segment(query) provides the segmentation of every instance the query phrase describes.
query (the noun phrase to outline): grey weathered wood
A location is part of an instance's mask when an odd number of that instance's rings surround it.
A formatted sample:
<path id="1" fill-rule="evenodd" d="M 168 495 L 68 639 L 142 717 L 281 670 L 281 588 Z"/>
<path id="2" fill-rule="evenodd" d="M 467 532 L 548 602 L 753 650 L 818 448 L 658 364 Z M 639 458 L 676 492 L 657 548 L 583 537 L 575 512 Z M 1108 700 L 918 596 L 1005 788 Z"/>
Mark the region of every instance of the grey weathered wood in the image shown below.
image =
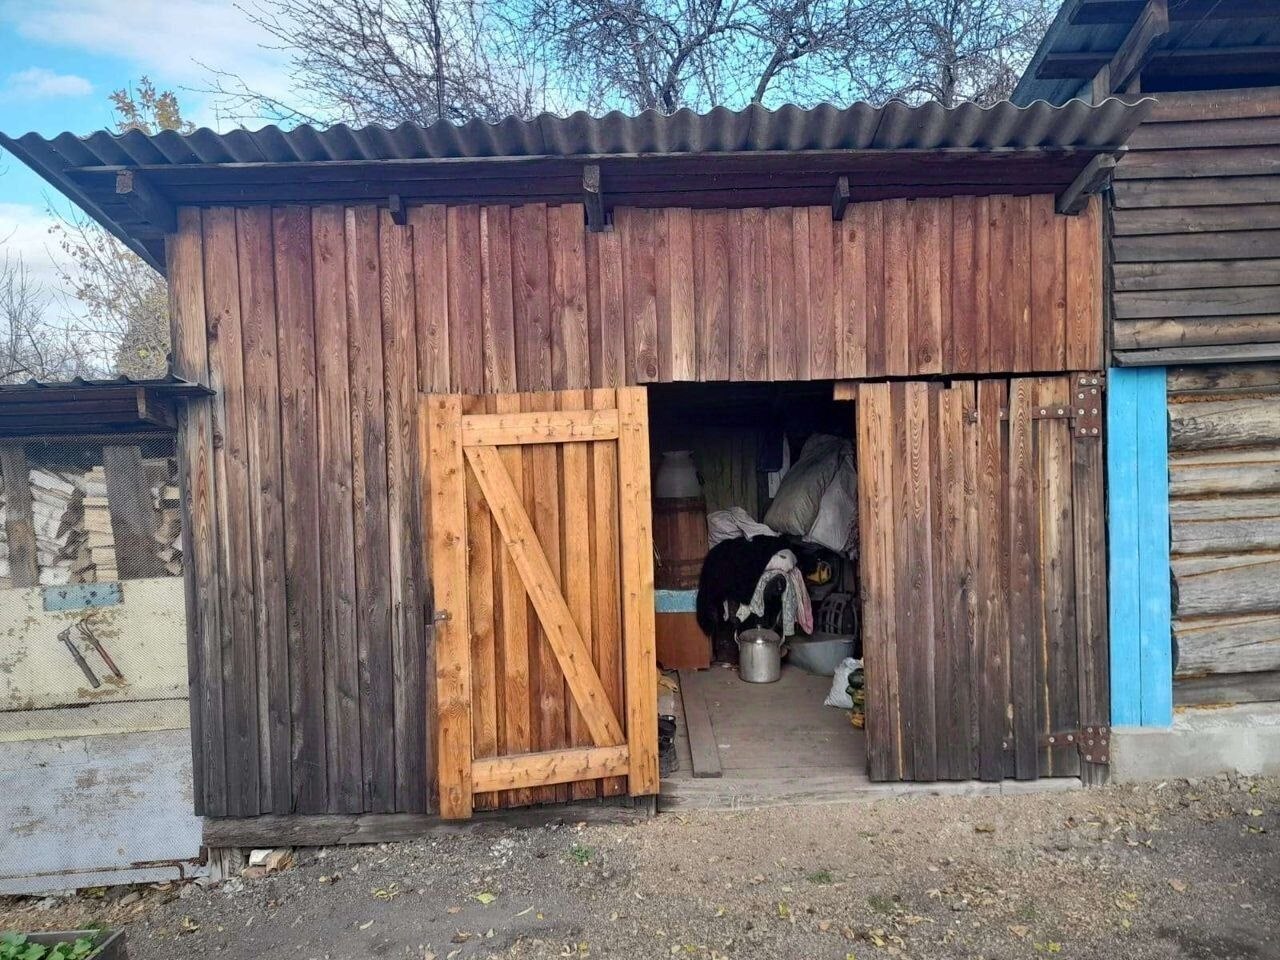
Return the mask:
<path id="1" fill-rule="evenodd" d="M 1238 361 L 1249 362 L 1280 360 L 1280 341 L 1255 344 L 1236 344 L 1126 350 L 1117 349 L 1114 358 L 1117 366 L 1166 366 L 1201 361 L 1209 363 Z"/>
<path id="2" fill-rule="evenodd" d="M 1174 683 L 1174 705 L 1181 706 L 1242 703 L 1280 700 L 1280 672 L 1256 673 L 1181 679 Z"/>
<path id="3" fill-rule="evenodd" d="M 1280 610 L 1280 552 L 1175 557 L 1172 562 L 1176 595 L 1175 612 L 1179 617 L 1216 616 L 1231 614 L 1263 613 Z"/>
<path id="4" fill-rule="evenodd" d="M 1170 422 L 1169 446 L 1172 451 L 1182 451 L 1254 446 L 1266 444 L 1280 444 L 1280 406 L 1273 399 L 1263 397 L 1221 401 L 1213 400 L 1170 404 Z"/>
<path id="5" fill-rule="evenodd" d="M 1242 516 L 1217 519 L 1187 520 L 1174 519 L 1171 525 L 1171 550 L 1176 554 L 1236 553 L 1257 550 L 1280 550 L 1280 510 L 1265 516 Z M 1237 504 L 1242 501 L 1232 500 L 1226 504 Z"/>
<path id="6" fill-rule="evenodd" d="M 1198 259 L 1238 259 L 1276 257 L 1280 256 L 1280 229 L 1253 229 L 1228 232 L 1219 232 L 1208 235 L 1186 234 L 1148 235 L 1129 236 L 1118 234 L 1113 238 L 1113 251 L 1116 262 L 1193 260 Z M 1123 222 L 1125 216 L 1117 211 L 1116 221 Z"/>
<path id="7" fill-rule="evenodd" d="M 1174 620 L 1173 628 L 1179 650 L 1178 677 L 1280 670 L 1280 611 L 1255 615 Z"/>
<path id="8" fill-rule="evenodd" d="M 1113 343 L 1115 350 L 1149 349 L 1179 347 L 1223 348 L 1233 346 L 1255 347 L 1280 341 L 1280 314 L 1213 317 L 1179 317 L 1128 319 L 1114 321 Z"/>
<path id="9" fill-rule="evenodd" d="M 1113 270 L 1115 289 L 1119 293 L 1138 291 L 1180 291 L 1176 295 L 1205 288 L 1235 288 L 1273 285 L 1280 281 L 1280 258 L 1243 260 L 1163 262 L 1117 264 Z M 1218 299 L 1222 301 L 1221 291 L 1217 291 Z"/>
<path id="10" fill-rule="evenodd" d="M 1269 204 L 1280 202 L 1280 181 L 1275 176 L 1239 176 L 1163 179 L 1121 180 L 1114 185 L 1114 196 L 1117 209 L 1140 207 L 1194 207 L 1207 206 Z"/>
<path id="11" fill-rule="evenodd" d="M 1114 297 L 1114 316 L 1119 319 L 1190 317 L 1214 317 L 1264 314 L 1269 315 L 1280 313 L 1280 286 L 1254 286 L 1232 287 L 1224 283 L 1212 289 L 1199 289 L 1117 292 Z"/>
<path id="12" fill-rule="evenodd" d="M 1168 234 L 1214 234 L 1226 232 L 1275 229 L 1280 228 L 1280 205 L 1268 206 L 1242 204 L 1210 207 L 1157 207 L 1126 210 L 1113 215 L 1113 235 L 1119 237 Z M 1201 239 L 1202 244 L 1211 245 L 1219 241 L 1215 236 Z M 1194 256 L 1185 259 L 1194 260 Z"/>
<path id="13" fill-rule="evenodd" d="M 1170 396 L 1205 394 L 1227 395 L 1280 392 L 1280 364 L 1264 363 L 1260 364 L 1236 364 L 1200 365 L 1171 368 L 1167 374 L 1167 388 Z"/>
<path id="14" fill-rule="evenodd" d="M 1193 496 L 1212 497 L 1225 494 L 1263 494 L 1280 492 L 1280 447 L 1263 447 L 1249 450 L 1216 451 L 1195 455 L 1180 454 L 1173 457 L 1170 464 L 1170 495 L 1175 498 Z"/>
<path id="15" fill-rule="evenodd" d="M 1073 215 L 1081 213 L 1086 209 L 1090 197 L 1102 189 L 1116 167 L 1117 161 L 1113 156 L 1099 155 L 1093 158 L 1065 190 L 1058 195 L 1055 206 L 1058 214 Z"/>
<path id="16" fill-rule="evenodd" d="M 715 778 L 723 775 L 719 751 L 707 706 L 705 693 L 699 679 L 699 671 L 681 670 L 679 674 L 679 683 L 692 760 L 692 775 L 697 778 Z"/>
<path id="17" fill-rule="evenodd" d="M 3 483 L 6 531 L 9 553 L 10 578 L 13 587 L 32 587 L 39 583 L 38 560 L 29 469 L 24 448 L 20 445 L 0 445 L 0 477 Z"/>
<path id="18" fill-rule="evenodd" d="M 168 572 L 157 554 L 154 536 L 159 526 L 159 516 L 153 506 L 150 488 L 143 467 L 140 447 L 134 446 L 108 446 L 103 448 L 103 463 L 118 575 L 119 579 L 130 579 L 166 576 Z"/>

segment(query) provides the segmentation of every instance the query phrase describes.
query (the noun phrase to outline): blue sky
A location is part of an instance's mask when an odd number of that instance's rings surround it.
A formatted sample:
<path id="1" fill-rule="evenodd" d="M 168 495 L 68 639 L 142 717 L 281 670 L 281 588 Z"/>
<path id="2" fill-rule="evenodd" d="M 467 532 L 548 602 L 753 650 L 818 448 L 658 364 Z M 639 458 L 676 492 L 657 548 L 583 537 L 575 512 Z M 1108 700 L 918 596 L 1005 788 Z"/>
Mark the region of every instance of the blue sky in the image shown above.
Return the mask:
<path id="1" fill-rule="evenodd" d="M 147 74 L 159 88 L 175 90 L 187 116 L 202 125 L 221 126 L 214 104 L 197 90 L 209 84 L 211 67 L 246 76 L 257 87 L 278 91 L 285 85 L 284 66 L 278 54 L 263 47 L 265 37 L 230 0 L 0 0 L 0 129 L 11 136 L 34 130 L 46 135 L 69 131 L 82 134 L 110 126 L 113 118 L 107 95 Z M 21 255 L 41 282 L 53 284 L 57 275 L 47 239 L 49 188 L 16 159 L 0 151 L 0 255 Z"/>

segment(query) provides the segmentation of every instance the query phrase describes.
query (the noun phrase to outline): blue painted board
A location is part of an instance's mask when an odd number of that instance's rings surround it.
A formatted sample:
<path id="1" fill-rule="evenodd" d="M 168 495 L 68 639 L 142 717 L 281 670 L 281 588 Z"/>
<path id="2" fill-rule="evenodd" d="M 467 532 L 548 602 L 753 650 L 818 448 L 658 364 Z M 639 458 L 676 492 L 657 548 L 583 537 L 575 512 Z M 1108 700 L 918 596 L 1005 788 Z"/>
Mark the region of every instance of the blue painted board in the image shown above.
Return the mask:
<path id="1" fill-rule="evenodd" d="M 1169 726 L 1172 722 L 1170 539 L 1168 464 L 1168 418 L 1165 368 L 1153 367 L 1138 371 L 1137 454 L 1139 589 L 1141 611 L 1140 655 L 1142 678 L 1141 724 L 1145 726 Z"/>
<path id="2" fill-rule="evenodd" d="M 1168 726 L 1172 721 L 1171 609 L 1169 543 L 1167 395 L 1165 368 L 1122 368 L 1109 371 L 1107 439 L 1112 723 L 1116 725 Z"/>
<path id="3" fill-rule="evenodd" d="M 1107 448 L 1109 551 L 1109 584 L 1111 721 L 1113 725 L 1138 725 L 1141 721 L 1140 605 L 1139 600 L 1140 568 L 1138 552 L 1137 414 L 1138 386 L 1136 371 L 1129 369 L 1113 369 L 1108 373 L 1106 442 Z"/>

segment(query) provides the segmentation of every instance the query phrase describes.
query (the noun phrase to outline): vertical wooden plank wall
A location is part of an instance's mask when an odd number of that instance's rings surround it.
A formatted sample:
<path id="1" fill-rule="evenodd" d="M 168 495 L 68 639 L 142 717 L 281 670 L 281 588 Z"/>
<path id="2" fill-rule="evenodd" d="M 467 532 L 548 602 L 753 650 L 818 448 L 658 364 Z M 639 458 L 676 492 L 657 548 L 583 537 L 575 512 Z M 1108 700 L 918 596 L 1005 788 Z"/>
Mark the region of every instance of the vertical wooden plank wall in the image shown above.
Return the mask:
<path id="1" fill-rule="evenodd" d="M 184 210 L 169 246 L 175 370 L 220 391 L 214 399 L 190 404 L 180 425 L 189 581 L 193 736 L 197 760 L 196 810 L 210 816 L 329 812 L 424 811 L 428 807 L 427 651 L 419 621 L 425 575 L 415 557 L 420 541 L 416 419 L 420 379 L 413 234 L 373 208 L 275 208 Z M 428 296 L 440 287 L 421 277 Z"/>
<path id="2" fill-rule="evenodd" d="M 169 246 L 176 366 L 180 374 L 215 387 L 218 397 L 191 405 L 182 425 L 183 484 L 189 511 L 193 730 L 199 761 L 198 807 L 211 815 L 425 810 L 431 802 L 429 601 L 431 581 L 414 548 L 424 534 L 414 418 L 417 392 L 506 393 L 600 388 L 659 381 L 781 380 L 1033 372 L 1096 368 L 1101 358 L 1100 240 L 1095 209 L 1081 219 L 1056 216 L 1043 198 L 956 198 L 855 203 L 837 224 L 827 208 L 723 210 L 617 210 L 612 230 L 588 234 L 581 205 L 415 207 L 402 227 L 371 205 L 184 210 Z M 511 690 L 540 682 L 541 650 L 530 649 L 527 671 L 503 679 Z M 526 722 L 501 718 L 493 735 L 515 746 L 530 736 Z M 918 446 L 908 452 L 944 470 L 944 450 Z M 565 504 L 536 503 L 544 523 L 562 523 Z M 593 460 L 587 468 L 601 478 L 618 465 Z"/>
<path id="3" fill-rule="evenodd" d="M 1082 769 L 1076 749 L 1049 745 L 1047 736 L 1096 722 L 1098 659 L 1106 656 L 1095 591 L 1104 590 L 1094 558 L 1102 549 L 1101 510 L 1090 498 L 1101 488 L 1099 439 L 1073 437 L 1069 419 L 1035 416 L 1040 405 L 1066 405 L 1072 380 L 1061 376 L 957 383 L 905 382 L 858 385 L 859 505 L 868 683 L 868 758 L 874 780 L 1018 779 L 1077 775 Z"/>
<path id="4" fill-rule="evenodd" d="M 1108 481 L 1110 570 L 1111 720 L 1114 725 L 1169 726 L 1172 722 L 1172 685 L 1168 449 L 1166 378 L 1164 367 L 1111 369 L 1108 379 L 1107 470 Z"/>

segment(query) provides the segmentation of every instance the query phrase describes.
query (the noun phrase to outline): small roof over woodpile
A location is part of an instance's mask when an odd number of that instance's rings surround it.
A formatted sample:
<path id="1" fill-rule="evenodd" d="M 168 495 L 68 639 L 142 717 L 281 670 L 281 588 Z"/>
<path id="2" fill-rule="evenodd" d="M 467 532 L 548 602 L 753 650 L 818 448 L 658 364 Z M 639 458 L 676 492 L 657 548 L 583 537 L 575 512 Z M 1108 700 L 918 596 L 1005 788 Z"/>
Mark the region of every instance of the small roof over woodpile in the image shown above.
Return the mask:
<path id="1" fill-rule="evenodd" d="M 1144 94 L 1171 89 L 1205 89 L 1280 85 L 1280 3 L 1275 0 L 1065 0 L 1013 93 L 1012 100 L 1019 105 L 1041 100 L 1059 104 L 1087 94 L 1093 78 L 1105 67 L 1111 68 L 1110 89 L 1119 90 L 1139 71 Z"/>
<path id="2" fill-rule="evenodd" d="M 182 400 L 212 394 L 208 388 L 173 376 L 137 381 L 127 377 L 99 380 L 76 379 L 60 382 L 30 380 L 22 383 L 0 384 L 0 438 L 167 431 L 176 429 L 176 404 Z"/>
<path id="3" fill-rule="evenodd" d="M 1151 104 L 1110 100 L 1095 106 L 1086 103 L 941 107 L 938 103 L 835 106 L 728 109 L 694 112 L 553 116 L 485 123 L 349 127 L 242 130 L 112 134 L 0 137 L 0 143 L 162 271 L 164 238 L 178 206 L 259 203 L 509 203 L 586 201 L 593 189 L 602 206 L 736 207 L 827 204 L 839 177 L 848 178 L 848 201 L 918 196 L 1046 193 L 1066 190 L 1096 156 L 1118 153 Z"/>

